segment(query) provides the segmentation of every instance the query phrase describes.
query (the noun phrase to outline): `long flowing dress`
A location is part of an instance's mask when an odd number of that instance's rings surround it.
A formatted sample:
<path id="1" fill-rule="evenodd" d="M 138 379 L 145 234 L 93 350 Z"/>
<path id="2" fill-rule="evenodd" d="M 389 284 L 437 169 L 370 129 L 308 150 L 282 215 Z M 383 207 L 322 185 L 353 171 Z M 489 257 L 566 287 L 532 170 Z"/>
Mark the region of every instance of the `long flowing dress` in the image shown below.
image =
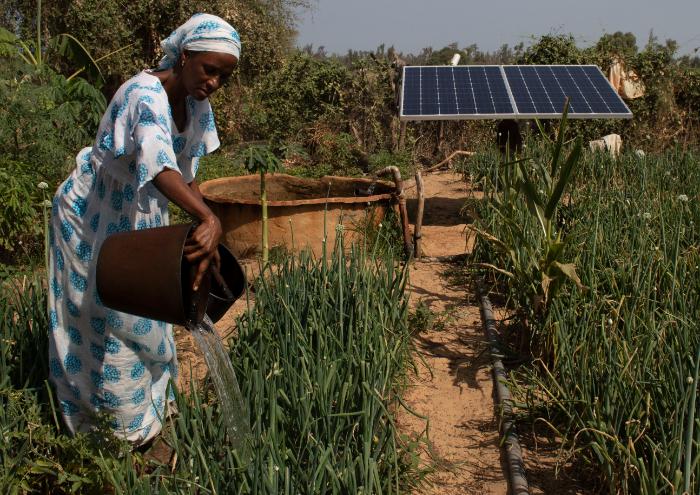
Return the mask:
<path id="1" fill-rule="evenodd" d="M 112 233 L 168 225 L 167 199 L 151 183 L 155 176 L 166 168 L 180 172 L 185 182 L 194 180 L 200 158 L 220 146 L 209 101 L 187 98 L 187 127 L 181 133 L 175 125 L 166 93 L 159 79 L 145 70 L 120 87 L 101 121 L 95 143 L 78 154 L 76 168 L 58 189 L 53 199 L 50 234 L 49 345 L 49 369 L 65 422 L 72 432 L 88 431 L 105 418 L 116 434 L 135 444 L 145 443 L 160 431 L 167 403 L 173 399 L 169 382 L 177 378 L 177 363 L 172 325 L 112 310 L 101 304 L 95 282 L 97 254 L 104 239 Z"/>

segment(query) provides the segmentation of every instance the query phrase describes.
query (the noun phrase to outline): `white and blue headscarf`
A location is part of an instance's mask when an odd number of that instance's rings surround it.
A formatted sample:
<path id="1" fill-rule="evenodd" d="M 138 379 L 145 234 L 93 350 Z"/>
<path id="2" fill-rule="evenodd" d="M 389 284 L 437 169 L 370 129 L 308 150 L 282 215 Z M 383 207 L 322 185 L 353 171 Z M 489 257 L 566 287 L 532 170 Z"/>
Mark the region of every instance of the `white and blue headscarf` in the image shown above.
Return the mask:
<path id="1" fill-rule="evenodd" d="M 169 35 L 161 44 L 164 54 L 157 69 L 161 70 L 174 67 L 183 50 L 225 53 L 233 55 L 238 59 L 240 58 L 241 41 L 238 33 L 232 26 L 222 19 L 213 15 L 200 13 L 193 16 Z"/>

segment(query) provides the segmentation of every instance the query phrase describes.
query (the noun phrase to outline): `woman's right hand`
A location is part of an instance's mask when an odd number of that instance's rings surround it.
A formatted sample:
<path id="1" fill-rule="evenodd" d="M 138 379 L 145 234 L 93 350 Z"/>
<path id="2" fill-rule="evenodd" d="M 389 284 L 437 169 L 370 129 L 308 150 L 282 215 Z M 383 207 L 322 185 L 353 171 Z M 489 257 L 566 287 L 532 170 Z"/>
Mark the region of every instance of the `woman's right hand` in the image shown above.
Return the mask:
<path id="1" fill-rule="evenodd" d="M 198 265 L 193 284 L 193 290 L 197 290 L 205 274 L 213 262 L 215 269 L 219 270 L 219 264 L 220 260 L 218 250 L 218 246 L 222 232 L 220 221 L 216 216 L 210 215 L 205 218 L 194 230 L 190 235 L 187 240 L 184 247 L 184 255 L 187 261 L 191 264 L 198 263 Z"/>

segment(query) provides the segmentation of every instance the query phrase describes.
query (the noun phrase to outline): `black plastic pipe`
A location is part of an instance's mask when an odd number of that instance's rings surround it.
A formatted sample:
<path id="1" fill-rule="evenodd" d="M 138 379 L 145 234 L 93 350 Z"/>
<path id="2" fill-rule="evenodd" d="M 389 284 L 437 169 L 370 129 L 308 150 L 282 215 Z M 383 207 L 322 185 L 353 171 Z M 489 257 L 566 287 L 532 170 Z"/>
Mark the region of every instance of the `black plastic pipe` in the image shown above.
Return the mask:
<path id="1" fill-rule="evenodd" d="M 502 356 L 498 348 L 495 330 L 495 321 L 491 303 L 484 291 L 480 289 L 481 311 L 482 322 L 489 343 L 490 353 L 492 361 L 494 386 L 496 392 L 497 408 L 500 412 L 500 431 L 506 455 L 508 473 L 509 493 L 513 495 L 530 495 L 529 486 L 526 478 L 524 465 L 522 457 L 522 453 L 512 417 L 512 398 L 507 385 L 507 376 L 501 358 Z"/>

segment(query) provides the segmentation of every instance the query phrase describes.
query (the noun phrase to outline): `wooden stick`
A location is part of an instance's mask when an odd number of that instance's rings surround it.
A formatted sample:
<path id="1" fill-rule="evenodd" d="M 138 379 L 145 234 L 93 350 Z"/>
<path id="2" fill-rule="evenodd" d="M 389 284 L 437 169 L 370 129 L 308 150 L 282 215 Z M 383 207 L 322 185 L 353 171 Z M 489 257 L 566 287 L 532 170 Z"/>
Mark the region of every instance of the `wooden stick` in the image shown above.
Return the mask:
<path id="1" fill-rule="evenodd" d="M 425 174 L 431 172 L 437 169 L 450 162 L 454 157 L 458 155 L 471 156 L 476 152 L 460 150 L 455 151 L 446 158 L 440 162 L 424 170 Z"/>
<path id="2" fill-rule="evenodd" d="M 413 246 L 410 237 L 408 216 L 406 206 L 406 198 L 403 187 L 400 171 L 396 166 L 389 166 L 375 172 L 376 177 L 392 174 L 396 188 L 396 196 L 398 201 L 398 205 L 403 234 L 405 257 L 410 258 Z"/>
<path id="3" fill-rule="evenodd" d="M 420 170 L 416 170 L 415 177 L 418 199 L 418 206 L 416 220 L 414 230 L 414 253 L 415 259 L 419 260 L 421 257 L 421 239 L 422 235 L 421 232 L 424 209 L 424 195 L 422 175 Z"/>

